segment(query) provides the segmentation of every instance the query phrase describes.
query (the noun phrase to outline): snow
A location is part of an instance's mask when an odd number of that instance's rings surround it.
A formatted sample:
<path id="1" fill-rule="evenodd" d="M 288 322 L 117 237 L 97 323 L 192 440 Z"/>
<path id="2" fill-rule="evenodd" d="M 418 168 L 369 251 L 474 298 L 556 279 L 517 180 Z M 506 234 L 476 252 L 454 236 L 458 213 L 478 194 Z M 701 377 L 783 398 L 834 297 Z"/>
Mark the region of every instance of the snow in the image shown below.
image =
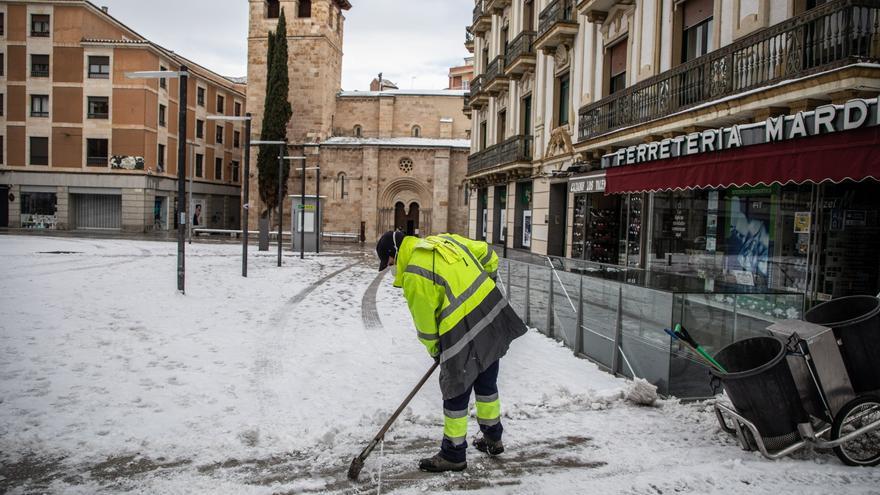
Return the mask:
<path id="1" fill-rule="evenodd" d="M 376 493 L 381 473 L 381 493 L 659 493 L 832 493 L 880 494 L 879 470 L 848 468 L 828 453 L 805 453 L 773 463 L 739 448 L 719 429 L 709 404 L 659 400 L 654 407 L 636 406 L 623 399 L 630 385 L 573 356 L 569 349 L 533 330 L 515 342 L 501 364 L 500 387 L 507 453 L 493 460 L 469 448 L 469 468 L 465 473 L 430 475 L 414 470 L 417 459 L 435 453 L 442 433 L 442 403 L 435 376 L 423 388 L 366 463 L 357 486 L 344 479 L 349 462 L 365 446 L 431 363 L 417 339 L 402 296 L 386 276 L 377 282 L 377 263 L 369 249 L 308 256 L 305 261 L 288 252 L 282 268 L 275 267 L 275 253 L 250 252 L 249 279 L 240 278 L 240 246 L 231 243 L 187 245 L 187 295 L 176 294 L 176 244 L 160 242 L 3 235 L 0 239 L 0 458 L 0 493 L 244 493 Z"/>
<path id="2" fill-rule="evenodd" d="M 439 147 L 470 148 L 470 140 L 466 139 L 444 139 L 422 138 L 407 137 L 389 138 L 368 138 L 346 137 L 339 136 L 337 137 L 332 137 L 323 142 L 322 145 L 351 146 L 384 146 L 407 147 Z"/>

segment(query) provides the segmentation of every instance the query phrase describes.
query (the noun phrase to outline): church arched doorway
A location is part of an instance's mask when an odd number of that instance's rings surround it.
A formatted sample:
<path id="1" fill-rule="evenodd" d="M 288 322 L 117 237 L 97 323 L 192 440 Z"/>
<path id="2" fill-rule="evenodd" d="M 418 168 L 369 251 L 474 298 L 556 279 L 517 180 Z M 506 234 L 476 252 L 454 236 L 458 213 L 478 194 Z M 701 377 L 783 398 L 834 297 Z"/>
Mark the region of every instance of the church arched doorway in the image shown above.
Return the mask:
<path id="1" fill-rule="evenodd" d="M 419 228 L 420 208 L 419 203 L 415 202 L 410 203 L 408 209 L 403 202 L 397 202 L 395 205 L 395 228 L 403 231 L 408 235 L 419 235 Z"/>

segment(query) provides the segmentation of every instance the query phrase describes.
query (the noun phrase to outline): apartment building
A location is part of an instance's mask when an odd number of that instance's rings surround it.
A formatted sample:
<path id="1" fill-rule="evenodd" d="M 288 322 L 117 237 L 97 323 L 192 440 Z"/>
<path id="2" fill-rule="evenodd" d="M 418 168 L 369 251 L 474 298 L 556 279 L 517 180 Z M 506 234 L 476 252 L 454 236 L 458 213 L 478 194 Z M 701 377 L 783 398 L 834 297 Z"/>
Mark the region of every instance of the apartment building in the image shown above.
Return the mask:
<path id="1" fill-rule="evenodd" d="M 454 90 L 465 90 L 469 89 L 469 85 L 474 73 L 474 61 L 473 57 L 468 57 L 464 60 L 464 64 L 460 66 L 450 67 L 448 75 L 449 81 L 447 89 Z"/>
<path id="2" fill-rule="evenodd" d="M 880 289 L 880 217 L 880 161 L 877 104 L 880 83 L 880 5 L 872 1 L 695 0 L 477 0 L 470 29 L 476 69 L 467 105 L 472 115 L 472 144 L 467 173 L 471 188 L 469 234 L 515 250 L 582 260 L 587 265 L 631 273 L 670 274 L 703 279 L 707 288 L 723 284 L 803 293 L 812 301 L 854 294 L 876 294 Z"/>
<path id="3" fill-rule="evenodd" d="M 148 40 L 94 4 L 80 0 L 11 0 L 0 3 L 0 110 L 0 198 L 0 226 L 17 228 L 121 230 L 135 232 L 175 229 L 177 225 L 178 87 L 177 79 L 129 79 L 126 74 L 133 71 L 175 70 L 185 64 L 190 70 L 187 116 L 188 151 L 186 165 L 200 226 L 239 229 L 243 125 L 207 120 L 210 115 L 244 115 L 246 86 L 208 70 Z"/>

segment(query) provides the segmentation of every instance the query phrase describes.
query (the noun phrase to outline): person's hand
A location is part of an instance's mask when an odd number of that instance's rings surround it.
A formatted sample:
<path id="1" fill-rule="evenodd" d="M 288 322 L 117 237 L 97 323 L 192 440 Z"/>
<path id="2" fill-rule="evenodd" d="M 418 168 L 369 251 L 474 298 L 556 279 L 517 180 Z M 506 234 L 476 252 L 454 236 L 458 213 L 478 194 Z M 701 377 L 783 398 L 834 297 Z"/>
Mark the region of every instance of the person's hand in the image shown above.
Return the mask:
<path id="1" fill-rule="evenodd" d="M 432 356 L 432 360 L 433 359 L 435 364 L 439 364 L 441 356 L 440 354 L 435 355 L 437 356 Z"/>

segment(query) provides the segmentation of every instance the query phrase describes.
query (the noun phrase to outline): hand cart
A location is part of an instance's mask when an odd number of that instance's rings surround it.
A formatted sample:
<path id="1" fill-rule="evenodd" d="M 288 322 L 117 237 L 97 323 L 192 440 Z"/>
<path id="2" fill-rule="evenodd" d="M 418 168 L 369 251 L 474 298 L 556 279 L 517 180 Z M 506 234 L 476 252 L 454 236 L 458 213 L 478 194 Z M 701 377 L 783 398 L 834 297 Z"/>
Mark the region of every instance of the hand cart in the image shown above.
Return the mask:
<path id="1" fill-rule="evenodd" d="M 767 459 L 778 459 L 804 448 L 832 449 L 843 463 L 853 466 L 875 466 L 880 464 L 880 392 L 877 388 L 877 377 L 880 373 L 880 354 L 871 355 L 880 343 L 880 300 L 869 296 L 856 296 L 859 301 L 837 302 L 837 310 L 845 303 L 847 309 L 865 310 L 862 316 L 846 321 L 844 326 L 852 324 L 861 325 L 855 338 L 851 338 L 838 323 L 843 320 L 824 321 L 825 326 L 798 320 L 783 321 L 768 327 L 770 336 L 785 343 L 783 368 L 776 367 L 777 378 L 782 368 L 789 369 L 794 384 L 787 390 L 775 382 L 762 391 L 759 386 L 749 390 L 755 401 L 746 400 L 744 407 L 738 409 L 733 403 L 743 404 L 742 387 L 735 395 L 733 385 L 729 390 L 723 375 L 715 373 L 727 390 L 730 401 L 717 399 L 714 409 L 721 428 L 736 438 L 745 451 L 758 451 Z M 778 409 L 771 407 L 785 401 L 801 412 L 782 419 L 783 431 L 791 431 L 790 435 L 767 438 L 758 426 L 774 420 L 779 424 L 779 417 L 772 417 Z M 819 310 L 811 320 L 821 322 L 824 310 Z M 825 303 L 807 313 L 806 319 L 810 320 L 812 312 L 830 303 Z M 721 350 L 715 358 L 721 357 L 725 350 Z M 755 404 L 768 405 L 757 409 Z"/>

